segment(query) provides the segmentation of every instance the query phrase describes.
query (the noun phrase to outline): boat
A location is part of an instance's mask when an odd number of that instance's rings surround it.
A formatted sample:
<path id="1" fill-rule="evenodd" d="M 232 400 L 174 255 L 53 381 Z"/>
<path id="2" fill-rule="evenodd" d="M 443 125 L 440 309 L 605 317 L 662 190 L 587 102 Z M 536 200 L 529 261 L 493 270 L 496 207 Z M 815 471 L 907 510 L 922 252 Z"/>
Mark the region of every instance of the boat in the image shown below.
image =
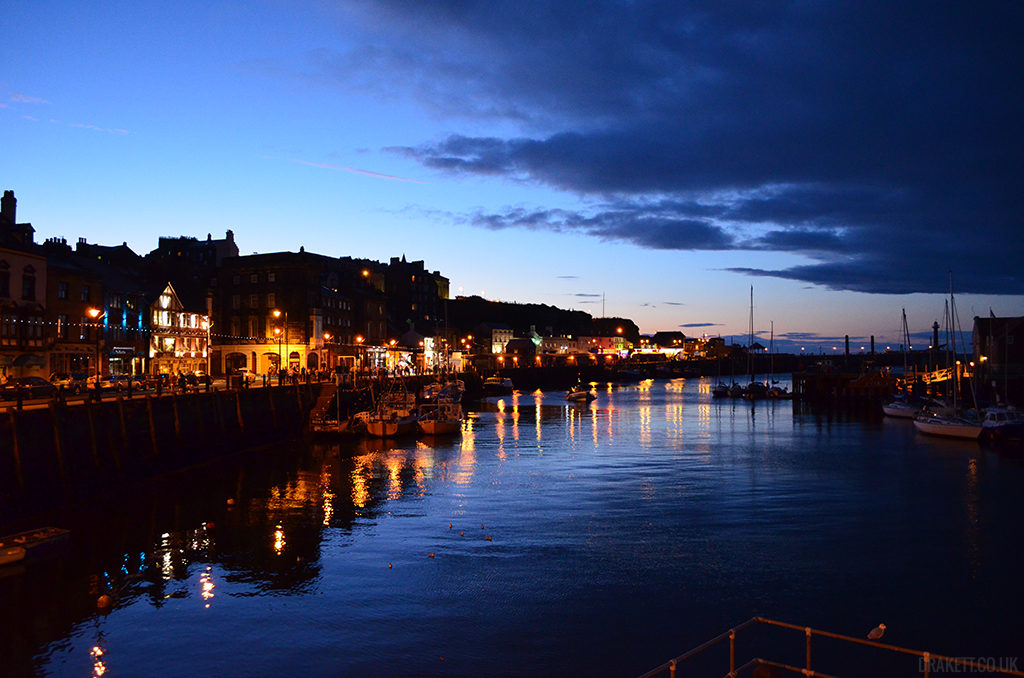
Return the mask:
<path id="1" fill-rule="evenodd" d="M 455 434 L 461 430 L 464 417 L 461 401 L 465 385 L 459 380 L 452 380 L 444 384 L 433 384 L 429 386 L 429 393 L 424 393 L 425 400 L 419 405 L 419 416 L 416 422 L 416 426 L 422 434 L 431 435 Z"/>
<path id="2" fill-rule="evenodd" d="M 412 434 L 416 429 L 416 422 L 419 417 L 415 396 L 406 389 L 404 380 L 394 379 L 387 385 L 387 389 L 378 400 L 377 406 L 365 416 L 367 433 L 372 436 L 384 438 Z"/>
<path id="3" fill-rule="evenodd" d="M 730 386 L 722 382 L 720 382 L 711 388 L 711 394 L 713 398 L 718 398 L 729 397 Z"/>
<path id="4" fill-rule="evenodd" d="M 960 370 L 960 363 L 956 358 L 956 344 L 957 314 L 952 289 L 952 277 L 950 273 L 950 298 L 947 303 L 946 312 L 946 320 L 948 337 L 947 346 L 951 354 L 948 358 L 951 367 L 955 361 L 955 371 L 952 381 L 952 407 L 947 409 L 935 409 L 926 407 L 914 417 L 915 428 L 924 434 L 962 439 L 979 439 L 982 431 L 982 422 L 972 411 L 966 412 L 958 405 Z"/>
<path id="5" fill-rule="evenodd" d="M 12 564 L 45 556 L 55 552 L 67 544 L 67 539 L 70 534 L 70 530 L 54 527 L 45 527 L 12 534 L 0 538 L 0 566 Z"/>
<path id="6" fill-rule="evenodd" d="M 426 435 L 441 435 L 457 433 L 461 431 L 463 420 L 463 412 L 460 404 L 456 402 L 448 402 L 438 401 L 421 408 L 421 416 L 415 421 L 419 431 Z"/>
<path id="7" fill-rule="evenodd" d="M 596 397 L 591 391 L 588 385 L 581 382 L 574 386 L 567 392 L 566 399 L 567 401 L 576 402 L 589 402 L 595 399 Z"/>
<path id="8" fill-rule="evenodd" d="M 508 395 L 514 393 L 514 386 L 512 380 L 506 377 L 493 376 L 485 379 L 483 383 L 483 389 L 485 394 L 489 396 L 498 395 Z"/>
<path id="9" fill-rule="evenodd" d="M 997 406 L 987 408 L 981 424 L 982 428 L 980 438 L 983 442 L 993 445 L 1019 445 L 1024 444 L 1024 414 L 1011 406 Z"/>
<path id="10" fill-rule="evenodd" d="M 883 413 L 887 416 L 895 418 L 912 419 L 921 412 L 921 407 L 909 402 L 902 396 L 898 396 L 882 406 Z"/>
<path id="11" fill-rule="evenodd" d="M 914 417 L 914 424 L 916 429 L 921 432 L 930 435 L 963 439 L 979 439 L 982 429 L 981 422 L 952 414 L 943 414 L 931 411 L 926 409 Z"/>
<path id="12" fill-rule="evenodd" d="M 742 398 L 746 389 L 741 385 L 739 383 L 733 382 L 728 391 L 728 397 L 733 398 Z"/>
<path id="13" fill-rule="evenodd" d="M 768 389 L 764 383 L 755 381 L 753 381 L 743 390 L 743 397 L 748 400 L 766 399 Z"/>
<path id="14" fill-rule="evenodd" d="M 907 393 L 898 394 L 890 401 L 882 405 L 883 413 L 887 416 L 895 418 L 912 419 L 921 412 L 922 406 L 910 402 Z M 909 331 L 906 316 L 905 309 L 902 309 L 902 320 L 903 342 L 902 346 L 903 358 L 903 376 L 905 380 L 908 373 L 908 366 L 907 353 L 910 348 L 909 339 Z"/>

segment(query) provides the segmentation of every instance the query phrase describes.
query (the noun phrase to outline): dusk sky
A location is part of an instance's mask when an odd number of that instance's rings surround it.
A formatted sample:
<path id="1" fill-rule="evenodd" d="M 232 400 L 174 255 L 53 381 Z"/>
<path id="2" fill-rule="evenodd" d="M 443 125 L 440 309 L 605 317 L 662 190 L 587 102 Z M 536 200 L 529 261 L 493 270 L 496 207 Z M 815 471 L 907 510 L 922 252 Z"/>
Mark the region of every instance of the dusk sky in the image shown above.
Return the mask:
<path id="1" fill-rule="evenodd" d="M 159 236 L 221 237 L 231 228 L 242 254 L 305 250 L 335 256 L 421 259 L 450 279 L 452 292 L 633 318 L 644 333 L 665 330 L 740 338 L 748 332 L 750 286 L 754 286 L 756 331 L 766 343 L 771 322 L 783 349 L 841 347 L 846 333 L 855 352 L 874 334 L 878 350 L 901 341 L 901 307 L 919 337 L 942 318 L 951 272 L 962 329 L 969 335 L 973 315 L 1024 315 L 1021 221 L 1024 210 L 1024 5 L 1018 2 L 661 2 L 387 1 L 187 3 L 122 2 L 72 3 L 15 0 L 6 4 L 0 55 L 0 189 L 16 191 L 19 221 L 33 223 L 38 242 L 50 237 L 129 246 L 141 255 L 155 248 Z"/>

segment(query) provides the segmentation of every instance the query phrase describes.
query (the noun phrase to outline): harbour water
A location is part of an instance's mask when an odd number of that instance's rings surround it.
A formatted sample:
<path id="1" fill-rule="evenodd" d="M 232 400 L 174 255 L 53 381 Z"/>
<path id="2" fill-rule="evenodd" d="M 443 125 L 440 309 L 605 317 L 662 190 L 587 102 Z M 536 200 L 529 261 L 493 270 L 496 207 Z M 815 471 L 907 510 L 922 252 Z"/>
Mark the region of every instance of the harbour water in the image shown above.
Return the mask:
<path id="1" fill-rule="evenodd" d="M 591 404 L 567 404 L 561 391 L 492 398 L 470 416 L 462 435 L 444 439 L 297 443 L 163 481 L 96 506 L 56 516 L 73 530 L 67 554 L 0 571 L 2 675 L 75 676 L 635 676 L 756 614 L 860 637 L 880 622 L 887 624 L 885 642 L 949 655 L 994 658 L 1019 667 L 1024 627 L 1024 545 L 1018 524 L 1024 513 L 1024 460 L 964 442 L 925 438 L 906 421 L 802 411 L 791 402 L 712 400 L 709 380 L 683 379 L 601 388 Z M 96 609 L 100 595 L 110 595 L 110 610 Z"/>

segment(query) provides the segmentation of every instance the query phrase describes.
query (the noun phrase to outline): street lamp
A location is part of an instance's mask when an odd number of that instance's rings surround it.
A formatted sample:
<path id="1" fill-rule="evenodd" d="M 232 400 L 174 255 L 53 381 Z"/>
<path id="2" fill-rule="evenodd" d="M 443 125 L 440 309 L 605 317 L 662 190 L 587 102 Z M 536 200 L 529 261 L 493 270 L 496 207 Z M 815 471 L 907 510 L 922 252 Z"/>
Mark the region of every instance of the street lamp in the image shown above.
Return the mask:
<path id="1" fill-rule="evenodd" d="M 274 333 L 277 338 L 279 351 L 278 350 L 279 357 L 278 372 L 279 376 L 282 372 L 283 363 L 282 365 L 281 346 L 281 328 L 275 326 Z"/>
<path id="2" fill-rule="evenodd" d="M 99 394 L 100 390 L 100 372 L 101 368 L 99 320 L 103 318 L 105 314 L 100 308 L 90 307 L 85 310 L 87 314 L 94 322 L 95 343 L 96 353 L 96 379 L 95 383 L 96 393 Z"/>
<path id="3" fill-rule="evenodd" d="M 288 314 L 286 309 L 283 313 L 284 315 L 284 344 L 289 346 L 288 335 Z M 282 311 L 278 309 L 274 309 L 273 312 L 275 319 L 281 319 Z M 280 349 L 280 336 L 279 339 L 279 361 L 283 359 Z M 279 363 L 279 372 L 283 364 L 283 363 Z M 275 329 L 276 334 L 280 332 Z"/>

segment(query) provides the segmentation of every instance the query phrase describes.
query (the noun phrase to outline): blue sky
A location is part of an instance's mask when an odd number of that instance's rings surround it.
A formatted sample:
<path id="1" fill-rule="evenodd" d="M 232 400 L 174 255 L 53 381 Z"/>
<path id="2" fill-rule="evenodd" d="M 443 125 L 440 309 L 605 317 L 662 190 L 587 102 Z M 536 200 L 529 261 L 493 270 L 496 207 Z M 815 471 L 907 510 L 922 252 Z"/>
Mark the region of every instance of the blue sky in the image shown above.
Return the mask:
<path id="1" fill-rule="evenodd" d="M 1021 231 L 1024 161 L 1021 6 L 1015 3 L 970 3 L 472 2 L 359 2 L 150 3 L 8 3 L 0 55 L 0 183 L 17 194 L 19 220 L 34 223 L 38 239 L 57 236 L 150 251 L 160 236 L 222 237 L 231 228 L 243 253 L 305 249 L 327 255 L 419 259 L 450 278 L 453 292 L 630 317 L 646 332 L 680 329 L 690 335 L 742 336 L 748 332 L 750 286 L 755 287 L 755 329 L 765 342 L 772 322 L 780 346 L 832 349 L 849 333 L 854 351 L 875 335 L 877 347 L 900 343 L 902 307 L 915 335 L 941 321 L 951 271 L 962 325 L 969 332 L 972 315 L 1024 315 Z"/>

